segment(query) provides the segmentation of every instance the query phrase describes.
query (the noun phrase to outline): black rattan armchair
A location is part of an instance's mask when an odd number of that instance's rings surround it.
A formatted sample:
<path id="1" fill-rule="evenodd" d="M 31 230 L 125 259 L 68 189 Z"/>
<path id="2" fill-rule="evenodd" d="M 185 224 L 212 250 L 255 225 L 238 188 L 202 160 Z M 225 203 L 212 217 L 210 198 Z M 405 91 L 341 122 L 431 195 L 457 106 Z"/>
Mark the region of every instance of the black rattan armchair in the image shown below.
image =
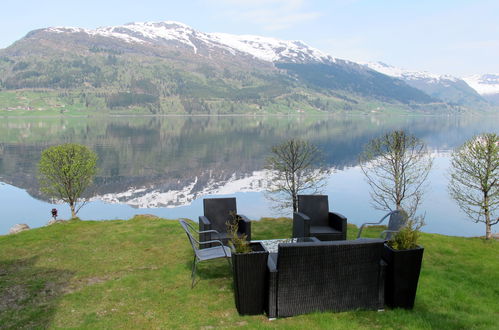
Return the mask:
<path id="1" fill-rule="evenodd" d="M 228 244 L 228 235 L 226 226 L 226 222 L 235 220 L 232 214 L 236 214 L 236 221 L 238 221 L 238 233 L 241 235 L 245 234 L 249 242 L 251 239 L 251 223 L 249 219 L 243 215 L 237 214 L 236 198 L 207 198 L 203 200 L 204 212 L 204 216 L 199 216 L 199 231 L 203 231 L 216 230 L 216 232 L 208 232 L 200 234 L 199 241 L 217 240 L 221 240 L 225 246 Z"/>
<path id="2" fill-rule="evenodd" d="M 408 216 L 406 212 L 402 210 L 396 210 L 390 212 L 382 217 L 380 221 L 371 223 L 366 223 L 362 224 L 360 228 L 358 233 L 357 238 L 360 238 L 363 230 L 367 225 L 379 225 L 383 223 L 385 219 L 389 218 L 388 225 L 387 229 L 381 232 L 380 236 L 386 240 L 390 240 L 392 235 L 392 234 L 396 233 L 407 224 Z"/>
<path id="3" fill-rule="evenodd" d="M 279 245 L 278 254 L 271 254 L 268 260 L 268 272 L 269 286 L 267 312 L 269 318 L 284 317 L 320 311 L 342 311 L 358 309 L 380 310 L 384 308 L 384 284 L 386 264 L 382 259 L 384 241 L 380 239 L 365 239 L 363 240 L 326 242 L 304 243 L 283 243 Z"/>
<path id="4" fill-rule="evenodd" d="M 293 237 L 308 237 L 313 236 L 323 241 L 340 240 L 345 240 L 347 233 L 347 218 L 340 214 L 339 213 L 329 212 L 328 196 L 324 195 L 298 195 L 298 212 L 293 213 Z"/>

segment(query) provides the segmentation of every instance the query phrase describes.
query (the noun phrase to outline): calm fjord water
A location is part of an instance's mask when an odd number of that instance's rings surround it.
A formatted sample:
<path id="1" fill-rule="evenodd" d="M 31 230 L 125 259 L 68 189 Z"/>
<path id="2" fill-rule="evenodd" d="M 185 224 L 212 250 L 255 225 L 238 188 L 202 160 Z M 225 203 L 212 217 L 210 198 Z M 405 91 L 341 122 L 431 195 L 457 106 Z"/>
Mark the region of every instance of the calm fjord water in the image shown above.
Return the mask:
<path id="1" fill-rule="evenodd" d="M 2 118 L 0 125 L 0 234 L 5 234 L 11 226 L 17 223 L 26 223 L 32 227 L 43 226 L 50 218 L 50 210 L 56 206 L 62 218 L 69 218 L 69 211 L 67 205 L 54 205 L 38 193 L 36 167 L 42 150 L 50 146 L 68 142 L 82 143 L 97 151 L 99 172 L 91 192 L 93 201 L 80 210 L 79 217 L 88 220 L 113 219 L 127 219 L 136 214 L 147 213 L 173 219 L 181 217 L 196 219 L 202 212 L 202 197 L 236 196 L 238 200 L 238 211 L 254 219 L 266 216 L 290 216 L 290 213 L 277 213 L 263 195 L 264 179 L 262 169 L 270 146 L 291 137 L 306 139 L 317 145 L 324 151 L 326 163 L 336 171 L 329 178 L 325 193 L 329 195 L 330 209 L 342 213 L 354 224 L 377 220 L 383 213 L 370 206 L 368 188 L 359 169 L 357 160 L 364 144 L 373 138 L 393 129 L 403 129 L 423 139 L 429 146 L 435 156 L 435 164 L 430 177 L 426 196 L 420 211 L 427 213 L 424 231 L 452 235 L 469 236 L 482 235 L 484 231 L 481 225 L 470 222 L 449 197 L 446 190 L 450 151 L 474 135 L 483 132 L 498 132 L 498 117 L 375 116 L 337 116 L 199 117 L 112 117 L 90 118 Z"/>

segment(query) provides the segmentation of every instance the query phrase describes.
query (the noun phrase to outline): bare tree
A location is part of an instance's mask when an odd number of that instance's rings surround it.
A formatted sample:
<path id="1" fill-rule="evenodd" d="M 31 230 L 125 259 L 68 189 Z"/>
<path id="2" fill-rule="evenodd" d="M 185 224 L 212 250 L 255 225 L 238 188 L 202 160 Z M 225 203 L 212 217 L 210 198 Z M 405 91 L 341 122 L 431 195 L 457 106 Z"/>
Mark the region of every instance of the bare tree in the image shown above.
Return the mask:
<path id="1" fill-rule="evenodd" d="M 424 194 L 424 185 L 432 166 L 433 160 L 427 149 L 425 143 L 416 137 L 399 130 L 387 133 L 380 137 L 372 140 L 368 143 L 360 157 L 361 168 L 371 189 L 371 196 L 374 207 L 381 210 L 388 210 L 403 209 L 413 218 Z"/>
<path id="2" fill-rule="evenodd" d="M 298 194 L 305 192 L 313 194 L 319 192 L 325 185 L 325 179 L 329 171 L 320 165 L 322 153 L 316 146 L 306 141 L 295 139 L 292 139 L 271 147 L 271 155 L 267 158 L 266 165 L 268 172 L 268 184 L 266 197 L 275 202 L 278 208 L 282 209 L 287 208 L 292 206 L 294 212 L 298 211 Z"/>
<path id="3" fill-rule="evenodd" d="M 475 222 L 481 222 L 485 223 L 486 229 L 486 239 L 492 238 L 491 227 L 499 222 L 499 218 L 496 213 L 499 207 L 499 136 L 495 134 L 489 133 L 477 136 L 467 141 L 463 145 L 453 152 L 450 173 L 449 191 L 451 196 L 457 203 L 462 210 Z"/>

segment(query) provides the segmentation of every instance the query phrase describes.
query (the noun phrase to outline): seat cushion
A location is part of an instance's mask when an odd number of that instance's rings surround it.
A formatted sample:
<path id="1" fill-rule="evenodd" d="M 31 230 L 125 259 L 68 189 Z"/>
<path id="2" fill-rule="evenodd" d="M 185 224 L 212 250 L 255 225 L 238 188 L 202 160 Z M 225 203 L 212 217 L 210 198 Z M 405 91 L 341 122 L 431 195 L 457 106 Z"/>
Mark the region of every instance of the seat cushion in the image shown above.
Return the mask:
<path id="1" fill-rule="evenodd" d="M 331 227 L 327 226 L 314 226 L 310 227 L 310 233 L 312 237 L 313 235 L 311 234 L 337 234 L 335 233 L 341 234 L 341 232 Z"/>
<path id="2" fill-rule="evenodd" d="M 226 257 L 231 257 L 231 251 L 229 247 L 225 246 L 218 246 L 214 247 L 197 250 L 196 253 L 197 256 L 200 261 L 218 258 Z"/>

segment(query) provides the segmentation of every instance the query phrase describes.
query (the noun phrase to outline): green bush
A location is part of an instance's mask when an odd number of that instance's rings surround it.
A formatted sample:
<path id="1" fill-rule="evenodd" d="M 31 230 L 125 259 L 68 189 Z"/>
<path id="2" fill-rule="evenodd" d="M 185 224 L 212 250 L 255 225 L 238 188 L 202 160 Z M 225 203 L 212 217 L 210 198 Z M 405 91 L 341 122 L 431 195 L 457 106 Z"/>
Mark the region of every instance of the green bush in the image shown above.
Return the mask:
<path id="1" fill-rule="evenodd" d="M 424 224 L 423 217 L 419 217 L 414 219 L 408 220 L 407 224 L 388 241 L 389 246 L 396 250 L 404 250 L 413 249 L 418 247 L 417 243 L 420 236 L 420 229 Z"/>
<path id="2" fill-rule="evenodd" d="M 230 212 L 231 220 L 227 221 L 226 224 L 229 240 L 229 244 L 233 251 L 237 253 L 248 253 L 252 251 L 247 240 L 247 234 L 239 235 L 238 232 L 238 223 L 241 219 L 234 212 Z"/>

